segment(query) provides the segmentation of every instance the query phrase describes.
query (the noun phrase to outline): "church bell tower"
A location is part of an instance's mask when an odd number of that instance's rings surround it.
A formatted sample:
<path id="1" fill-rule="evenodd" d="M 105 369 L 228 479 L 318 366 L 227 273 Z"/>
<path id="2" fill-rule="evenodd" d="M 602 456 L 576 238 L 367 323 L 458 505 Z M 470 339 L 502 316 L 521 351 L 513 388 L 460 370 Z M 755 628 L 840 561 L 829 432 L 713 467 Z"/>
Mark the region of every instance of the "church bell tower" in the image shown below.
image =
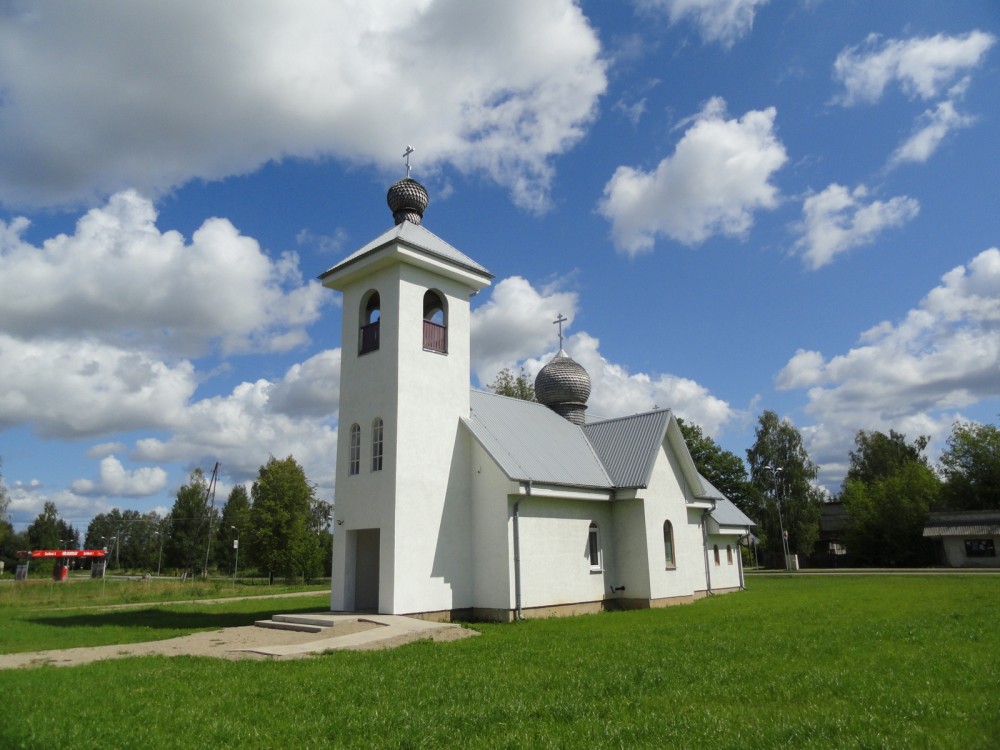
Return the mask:
<path id="1" fill-rule="evenodd" d="M 342 293 L 341 369 L 335 502 L 336 519 L 331 609 L 337 611 L 375 611 L 387 614 L 444 612 L 467 606 L 472 586 L 466 497 L 469 479 L 462 470 L 466 442 L 459 439 L 460 419 L 470 414 L 470 297 L 489 284 L 493 274 L 421 225 L 429 194 L 410 174 L 390 187 L 386 197 L 396 225 L 319 276 L 325 286 Z"/>

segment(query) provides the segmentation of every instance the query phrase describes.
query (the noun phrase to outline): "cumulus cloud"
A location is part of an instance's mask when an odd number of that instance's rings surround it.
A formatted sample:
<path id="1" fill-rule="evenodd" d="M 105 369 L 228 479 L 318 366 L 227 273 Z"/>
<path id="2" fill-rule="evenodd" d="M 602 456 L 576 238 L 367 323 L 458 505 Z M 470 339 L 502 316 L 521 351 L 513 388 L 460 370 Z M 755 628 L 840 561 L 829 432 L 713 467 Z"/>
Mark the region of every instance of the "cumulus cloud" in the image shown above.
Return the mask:
<path id="1" fill-rule="evenodd" d="M 877 102 L 891 83 L 897 83 L 908 97 L 927 100 L 939 96 L 971 69 L 980 65 L 986 53 L 996 41 L 996 36 L 976 29 L 964 35 L 952 36 L 940 34 L 930 37 L 916 37 L 908 39 L 883 39 L 877 34 L 870 34 L 861 44 L 844 49 L 837 57 L 834 66 L 834 77 L 845 89 L 836 101 L 846 106 Z"/>
<path id="2" fill-rule="evenodd" d="M 924 163 L 931 157 L 945 138 L 954 131 L 972 125 L 977 118 L 957 112 L 954 101 L 945 101 L 938 104 L 935 108 L 926 110 L 918 120 L 917 127 L 911 136 L 894 151 L 889 160 L 889 166 L 893 167 L 905 162 Z"/>
<path id="3" fill-rule="evenodd" d="M 665 11 L 673 24 L 686 20 L 694 24 L 705 42 L 716 42 L 730 48 L 736 41 L 750 33 L 757 8 L 766 4 L 769 0 L 636 0 L 638 7 L 645 9 Z"/>
<path id="4" fill-rule="evenodd" d="M 145 467 L 129 472 L 113 454 L 101 459 L 99 480 L 81 479 L 72 482 L 71 489 L 74 493 L 81 495 L 110 495 L 130 497 L 141 497 L 155 494 L 163 490 L 167 484 L 167 473 L 159 467 Z"/>
<path id="5" fill-rule="evenodd" d="M 743 238 L 753 225 L 753 211 L 777 206 L 777 189 L 770 181 L 772 176 L 787 160 L 786 150 L 774 133 L 775 109 L 751 110 L 739 118 L 727 119 L 725 101 L 714 97 L 693 120 L 676 147 L 673 155 L 664 158 L 652 172 L 621 165 L 605 186 L 599 212 L 612 223 L 611 234 L 616 248 L 632 256 L 652 250 L 657 237 L 667 237 L 688 245 L 695 245 L 716 234 Z"/>
<path id="6" fill-rule="evenodd" d="M 327 157 L 399 169 L 398 152 L 385 144 L 416 144 L 425 173 L 445 165 L 486 175 L 509 189 L 516 203 L 534 211 L 547 207 L 553 157 L 568 150 L 584 135 L 607 84 L 597 36 L 573 0 L 511 0 L 501 3 L 387 0 L 375 3 L 281 2 L 274 0 L 238 6 L 213 3 L 144 3 L 86 6 L 73 3 L 44 3 L 6 9 L 0 18 L 0 88 L 4 93 L 4 116 L 0 126 L 0 200 L 10 205 L 54 205 L 87 200 L 131 186 L 154 195 L 195 178 L 213 179 L 250 172 L 272 159 Z"/>
<path id="7" fill-rule="evenodd" d="M 527 281 L 517 276 L 497 283 L 489 302 L 473 312 L 473 369 L 484 386 L 504 367 L 516 369 L 523 366 L 528 377 L 533 379 L 537 373 L 556 353 L 556 332 L 550 322 L 559 311 L 571 318 L 563 331 L 568 331 L 576 327 L 573 320 L 578 304 L 577 295 L 556 289 L 537 290 Z M 599 340 L 583 330 L 569 336 L 565 346 L 567 352 L 587 370 L 592 380 L 592 393 L 587 407 L 591 414 L 610 417 L 650 410 L 656 406 L 673 409 L 677 414 L 700 425 L 710 434 L 715 434 L 737 414 L 728 403 L 714 396 L 703 386 L 689 379 L 664 373 L 631 373 L 626 367 L 606 360 L 600 353 Z"/>
<path id="8" fill-rule="evenodd" d="M 837 256 L 855 247 L 873 242 L 882 231 L 901 226 L 916 217 L 919 211 L 919 201 L 906 196 L 897 196 L 886 201 L 876 200 L 864 203 L 869 193 L 863 184 L 851 191 L 844 186 L 834 183 L 820 193 L 807 197 L 803 204 L 803 220 L 797 228 L 801 235 L 795 246 L 808 268 L 815 270 L 829 263 Z"/>
<path id="9" fill-rule="evenodd" d="M 1000 249 L 991 248 L 944 275 L 939 283 L 901 322 L 883 322 L 862 334 L 857 346 L 845 353 L 828 358 L 818 351 L 798 351 L 776 377 L 779 390 L 808 389 L 807 411 L 817 422 L 809 431 L 819 461 L 844 461 L 856 429 L 894 429 L 910 434 L 944 434 L 963 408 L 1000 396 Z"/>
<path id="10" fill-rule="evenodd" d="M 90 210 L 78 221 L 74 234 L 54 236 L 37 248 L 21 239 L 28 222 L 22 219 L 0 223 L 0 324 L 8 334 L 24 338 L 85 336 L 117 346 L 152 345 L 172 354 L 195 355 L 215 345 L 224 352 L 281 351 L 306 342 L 305 326 L 315 321 L 328 297 L 316 281 L 303 282 L 296 254 L 286 253 L 274 260 L 264 253 L 256 241 L 241 234 L 227 219 L 208 219 L 188 242 L 176 231 L 161 232 L 156 225 L 157 214 L 151 202 L 132 190 L 113 195 L 104 206 Z"/>

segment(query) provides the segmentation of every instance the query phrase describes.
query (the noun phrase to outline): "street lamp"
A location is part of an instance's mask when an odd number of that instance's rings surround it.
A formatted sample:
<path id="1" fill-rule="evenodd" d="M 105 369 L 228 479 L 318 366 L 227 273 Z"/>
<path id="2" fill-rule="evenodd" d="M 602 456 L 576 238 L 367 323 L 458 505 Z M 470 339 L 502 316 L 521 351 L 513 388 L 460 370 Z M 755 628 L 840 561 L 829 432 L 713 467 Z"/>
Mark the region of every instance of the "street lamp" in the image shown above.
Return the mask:
<path id="1" fill-rule="evenodd" d="M 236 526 L 231 526 L 231 529 L 237 531 L 237 538 L 233 542 L 233 547 L 236 551 L 235 560 L 233 581 L 235 587 L 238 568 L 239 541 L 240 535 L 240 531 Z"/>
<path id="2" fill-rule="evenodd" d="M 772 491 L 778 513 L 780 531 L 782 539 L 782 545 L 784 560 L 784 568 L 788 570 L 788 560 L 789 556 L 787 535 L 784 529 L 781 511 L 780 500 L 778 496 L 776 479 L 778 473 L 782 472 L 783 468 L 774 466 L 770 464 L 763 467 L 772 473 Z"/>
<path id="3" fill-rule="evenodd" d="M 158 557 L 157 576 L 159 579 L 161 568 L 162 554 L 163 536 L 159 531 L 155 531 L 154 534 L 159 537 L 159 550 Z"/>

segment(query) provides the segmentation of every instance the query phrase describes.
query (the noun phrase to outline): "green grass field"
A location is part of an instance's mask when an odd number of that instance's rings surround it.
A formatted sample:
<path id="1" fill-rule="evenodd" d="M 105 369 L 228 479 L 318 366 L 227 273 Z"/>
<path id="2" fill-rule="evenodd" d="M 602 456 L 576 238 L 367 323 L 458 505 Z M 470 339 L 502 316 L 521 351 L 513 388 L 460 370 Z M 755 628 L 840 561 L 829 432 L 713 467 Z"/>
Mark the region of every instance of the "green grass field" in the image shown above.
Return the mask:
<path id="1" fill-rule="evenodd" d="M 154 657 L 115 660 L 72 668 L 45 667 L 1 672 L 0 748 L 215 747 L 534 747 L 821 748 L 990 748 L 1000 746 L 1000 576 L 853 576 L 751 578 L 748 591 L 673 608 L 529 622 L 516 625 L 476 625 L 482 636 L 446 644 L 417 643 L 390 651 L 333 653 L 301 661 L 270 662 Z M 193 611 L 212 614 L 216 608 L 202 604 Z"/>

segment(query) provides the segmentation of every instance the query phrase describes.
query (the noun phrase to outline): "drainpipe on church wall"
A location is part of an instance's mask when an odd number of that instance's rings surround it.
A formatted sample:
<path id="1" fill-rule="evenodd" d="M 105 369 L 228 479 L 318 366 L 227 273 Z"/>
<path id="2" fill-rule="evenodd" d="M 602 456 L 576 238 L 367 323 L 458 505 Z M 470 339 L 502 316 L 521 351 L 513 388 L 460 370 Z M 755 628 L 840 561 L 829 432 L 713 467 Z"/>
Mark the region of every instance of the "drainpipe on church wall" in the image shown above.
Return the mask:
<path id="1" fill-rule="evenodd" d="M 708 546 L 707 523 L 707 516 L 716 509 L 716 500 L 712 500 L 712 507 L 703 511 L 701 522 L 703 537 L 703 543 L 705 566 L 706 580 L 707 590 L 706 595 L 710 597 L 713 593 L 711 579 L 711 571 L 709 561 Z"/>
<path id="2" fill-rule="evenodd" d="M 515 608 L 515 617 L 516 621 L 521 621 L 524 619 L 522 610 L 521 589 L 520 553 L 519 530 L 519 512 L 520 500 L 516 500 L 513 507 L 513 541 L 514 563 Z M 531 497 L 531 481 L 529 480 L 526 485 L 526 495 Z"/>

